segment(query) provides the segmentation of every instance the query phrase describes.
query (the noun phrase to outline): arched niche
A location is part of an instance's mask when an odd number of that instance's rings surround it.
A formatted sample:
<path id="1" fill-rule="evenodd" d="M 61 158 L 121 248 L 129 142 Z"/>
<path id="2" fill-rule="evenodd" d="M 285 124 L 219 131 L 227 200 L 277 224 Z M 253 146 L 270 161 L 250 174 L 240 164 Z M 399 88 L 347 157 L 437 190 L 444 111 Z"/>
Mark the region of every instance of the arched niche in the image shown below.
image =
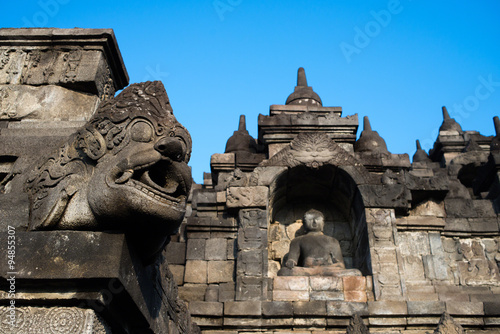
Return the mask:
<path id="1" fill-rule="evenodd" d="M 290 241 L 295 237 L 304 233 L 302 225 L 302 218 L 305 212 L 312 208 L 322 211 L 325 216 L 325 224 L 324 233 L 335 238 L 340 241 L 346 267 L 359 269 L 365 275 L 371 275 L 371 267 L 367 228 L 364 207 L 361 195 L 352 177 L 341 167 L 336 167 L 332 165 L 325 165 L 318 168 L 312 168 L 302 165 L 289 168 L 276 177 L 270 186 L 270 199 L 269 203 L 270 225 L 268 237 L 269 245 L 269 276 L 274 277 L 281 266 L 284 257 L 288 251 Z"/>

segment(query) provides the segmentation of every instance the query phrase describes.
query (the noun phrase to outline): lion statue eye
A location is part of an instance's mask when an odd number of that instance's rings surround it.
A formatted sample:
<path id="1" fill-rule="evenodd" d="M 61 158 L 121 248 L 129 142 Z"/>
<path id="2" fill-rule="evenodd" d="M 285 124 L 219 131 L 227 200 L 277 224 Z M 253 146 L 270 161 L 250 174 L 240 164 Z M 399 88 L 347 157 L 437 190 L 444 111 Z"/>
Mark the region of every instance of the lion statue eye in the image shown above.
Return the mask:
<path id="1" fill-rule="evenodd" d="M 151 125 L 143 121 L 139 121 L 132 125 L 130 132 L 132 140 L 136 141 L 137 142 L 148 142 L 152 140 L 153 136 L 153 129 Z"/>

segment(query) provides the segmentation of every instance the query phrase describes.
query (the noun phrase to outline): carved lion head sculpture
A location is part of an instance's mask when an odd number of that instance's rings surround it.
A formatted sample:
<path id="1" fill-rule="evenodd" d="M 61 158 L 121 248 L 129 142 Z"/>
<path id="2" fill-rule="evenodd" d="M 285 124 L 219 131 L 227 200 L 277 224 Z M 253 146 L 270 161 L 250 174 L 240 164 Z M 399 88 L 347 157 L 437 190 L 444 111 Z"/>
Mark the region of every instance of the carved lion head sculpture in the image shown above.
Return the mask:
<path id="1" fill-rule="evenodd" d="M 190 169 L 187 165 L 191 151 L 191 139 L 189 133 L 175 118 L 166 92 L 161 82 L 156 81 L 130 85 L 115 98 L 103 102 L 88 123 L 74 135 L 53 155 L 29 174 L 26 189 L 30 198 L 30 230 L 49 230 L 62 229 L 85 230 L 118 230 L 128 232 L 140 255 L 145 259 L 151 259 L 162 249 L 169 235 L 176 231 L 184 216 L 186 201 L 192 182 Z"/>

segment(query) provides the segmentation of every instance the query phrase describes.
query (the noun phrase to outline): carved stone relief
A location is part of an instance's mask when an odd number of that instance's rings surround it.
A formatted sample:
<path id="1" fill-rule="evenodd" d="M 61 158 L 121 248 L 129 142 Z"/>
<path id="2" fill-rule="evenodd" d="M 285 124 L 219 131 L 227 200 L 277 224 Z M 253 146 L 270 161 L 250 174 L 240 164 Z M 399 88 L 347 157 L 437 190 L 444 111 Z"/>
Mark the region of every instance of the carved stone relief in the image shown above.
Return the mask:
<path id="1" fill-rule="evenodd" d="M 188 165 L 191 149 L 191 139 L 188 132 L 175 118 L 163 85 L 159 81 L 131 85 L 115 98 L 102 103 L 93 118 L 53 155 L 29 174 L 26 185 L 32 208 L 30 230 L 72 229 L 77 230 L 116 230 L 135 231 L 132 235 L 141 246 L 139 252 L 148 257 L 160 252 L 168 235 L 176 230 L 184 216 L 187 198 L 191 185 L 191 173 Z M 138 219 L 148 222 L 148 226 L 137 226 Z"/>
<path id="2" fill-rule="evenodd" d="M 461 285 L 481 285 L 500 286 L 499 260 L 500 256 L 500 237 L 479 239 L 481 238 L 470 239 L 443 237 L 436 232 L 399 232 L 399 247 L 403 259 L 405 278 L 407 282 L 428 280 L 429 281 L 434 279 L 448 281 L 452 284 Z"/>
<path id="3" fill-rule="evenodd" d="M 310 133 L 304 132 L 298 134 L 296 138 L 286 147 L 268 160 L 263 162 L 260 166 L 283 166 L 294 167 L 300 165 L 305 165 L 311 168 L 317 168 L 328 164 L 336 166 L 355 166 L 359 167 L 359 174 L 366 180 L 370 179 L 368 173 L 354 157 L 343 149 L 336 143 L 329 138 L 325 133 Z"/>
<path id="4" fill-rule="evenodd" d="M 229 187 L 227 190 L 227 206 L 231 208 L 244 207 L 266 207 L 268 200 L 268 188 L 263 186 L 258 186 L 254 187 Z"/>
<path id="5" fill-rule="evenodd" d="M 49 308 L 43 307 L 16 307 L 14 312 L 16 317 L 11 317 L 12 313 L 8 307 L 0 306 L 0 334 L 29 334 L 33 333 L 64 334 L 70 333 L 75 334 L 112 334 L 111 330 L 104 320 L 91 309 L 85 309 L 74 307 L 53 307 Z"/>
<path id="6" fill-rule="evenodd" d="M 260 209 L 240 209 L 239 214 L 238 247 L 238 251 L 236 271 L 236 296 L 237 300 L 260 300 L 266 298 L 267 288 L 267 282 L 265 277 L 268 271 L 267 244 L 268 234 L 267 223 L 267 211 Z"/>
<path id="7" fill-rule="evenodd" d="M 40 86 L 38 85 L 57 84 L 68 86 L 79 82 L 87 84 L 92 81 L 96 86 L 91 88 L 92 85 L 86 85 L 88 89 L 92 90 L 99 95 L 100 99 L 104 100 L 113 96 L 115 91 L 114 82 L 107 64 L 101 51 L 76 48 L 69 50 L 53 50 L 45 48 L 19 47 L 13 48 L 4 48 L 0 49 L 0 84 L 18 84 Z M 78 87 L 84 87 L 84 84 Z"/>

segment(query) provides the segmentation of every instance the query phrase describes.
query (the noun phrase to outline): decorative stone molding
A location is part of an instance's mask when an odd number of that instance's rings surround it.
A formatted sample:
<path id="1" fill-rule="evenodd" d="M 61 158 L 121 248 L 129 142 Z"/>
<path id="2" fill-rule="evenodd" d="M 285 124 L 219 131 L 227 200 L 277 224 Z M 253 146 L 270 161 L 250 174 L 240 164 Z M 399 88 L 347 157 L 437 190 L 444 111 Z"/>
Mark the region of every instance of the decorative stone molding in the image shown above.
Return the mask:
<path id="1" fill-rule="evenodd" d="M 253 187 L 229 187 L 227 190 L 227 201 L 226 203 L 228 208 L 258 207 L 266 207 L 268 202 L 268 187 L 260 186 L 255 186 Z"/>
<path id="2" fill-rule="evenodd" d="M 14 326 L 11 326 L 12 322 L 11 311 L 8 307 L 0 306 L 0 334 L 26 334 L 37 333 L 60 334 L 112 334 L 111 328 L 108 325 L 94 310 L 75 307 L 16 307 L 14 312 L 15 316 Z"/>

